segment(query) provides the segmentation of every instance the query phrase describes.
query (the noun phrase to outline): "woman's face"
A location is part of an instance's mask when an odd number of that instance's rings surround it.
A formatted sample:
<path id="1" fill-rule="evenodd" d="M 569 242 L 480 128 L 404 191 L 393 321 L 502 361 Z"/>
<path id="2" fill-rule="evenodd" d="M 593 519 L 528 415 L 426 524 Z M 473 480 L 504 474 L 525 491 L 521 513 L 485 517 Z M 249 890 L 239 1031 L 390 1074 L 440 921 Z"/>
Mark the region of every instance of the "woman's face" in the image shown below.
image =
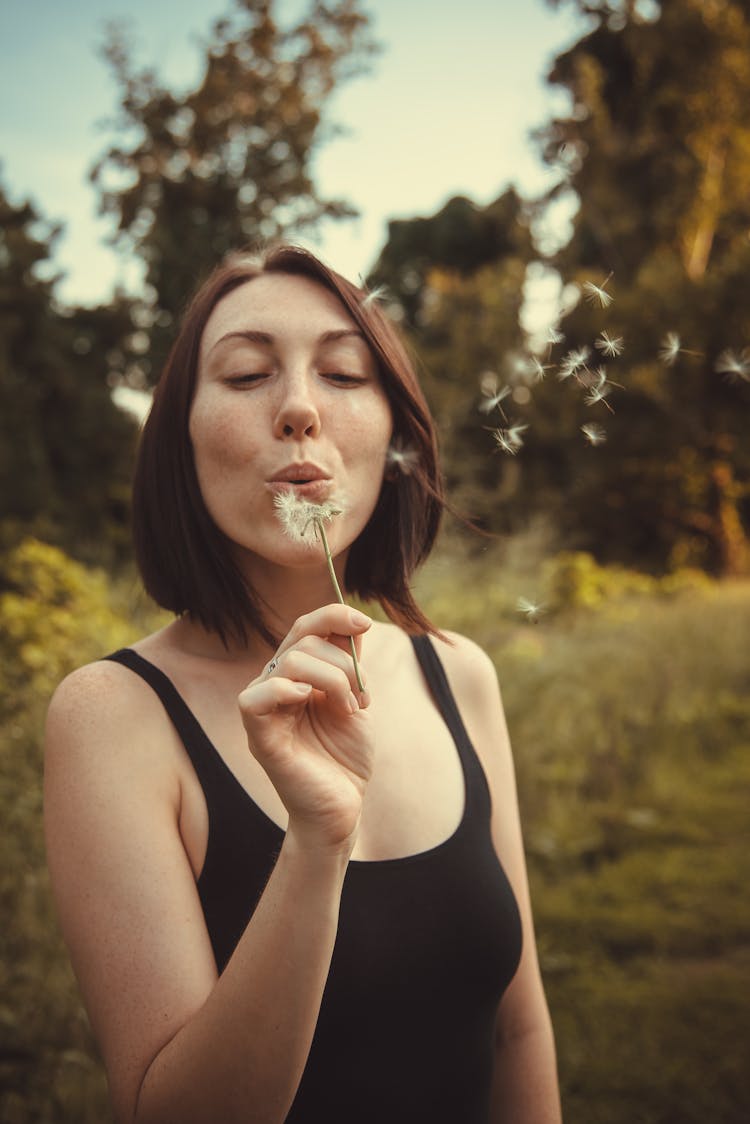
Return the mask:
<path id="1" fill-rule="evenodd" d="M 335 295 L 310 278 L 269 272 L 243 284 L 221 300 L 211 314 L 202 336 L 196 389 L 190 417 L 190 435 L 198 481 L 206 507 L 218 527 L 242 551 L 246 566 L 255 558 L 282 565 L 304 565 L 320 558 L 308 545 L 294 543 L 283 533 L 273 502 L 279 491 L 289 491 L 317 504 L 331 499 L 342 510 L 326 531 L 334 555 L 349 547 L 369 520 L 380 492 L 393 419 L 370 349 L 353 320 Z"/>

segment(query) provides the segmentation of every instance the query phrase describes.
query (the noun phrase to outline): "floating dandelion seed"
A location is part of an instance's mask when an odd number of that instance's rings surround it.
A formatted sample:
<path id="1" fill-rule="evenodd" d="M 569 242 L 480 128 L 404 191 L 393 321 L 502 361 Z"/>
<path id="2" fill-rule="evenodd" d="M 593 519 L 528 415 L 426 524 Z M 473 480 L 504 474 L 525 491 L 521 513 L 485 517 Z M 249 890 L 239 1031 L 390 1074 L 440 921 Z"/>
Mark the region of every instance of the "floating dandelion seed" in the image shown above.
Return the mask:
<path id="1" fill-rule="evenodd" d="M 500 386 L 497 377 L 493 372 L 485 372 L 480 380 L 480 384 L 483 400 L 480 404 L 479 408 L 482 413 L 489 414 L 497 407 L 504 418 L 504 413 L 499 404 L 511 394 L 511 386 Z"/>
<path id="2" fill-rule="evenodd" d="M 588 423 L 581 426 L 581 430 L 590 444 L 594 447 L 606 442 L 606 433 L 602 426 L 595 423 Z"/>
<path id="3" fill-rule="evenodd" d="M 531 381 L 535 382 L 539 382 L 544 380 L 546 372 L 551 369 L 551 365 L 544 365 L 536 356 L 530 356 L 528 362 L 527 373 Z"/>
<path id="4" fill-rule="evenodd" d="M 660 360 L 668 366 L 672 366 L 675 362 L 681 350 L 681 341 L 680 336 L 675 332 L 671 331 L 666 334 L 663 340 L 659 355 Z"/>
<path id="5" fill-rule="evenodd" d="M 367 294 L 361 302 L 364 307 L 377 303 L 388 298 L 389 293 L 387 287 L 384 285 L 380 285 L 372 290 L 367 292 Z"/>
<path id="6" fill-rule="evenodd" d="M 597 304 L 602 308 L 606 308 L 610 306 L 613 300 L 612 295 L 607 292 L 605 287 L 612 276 L 611 272 L 600 287 L 592 282 L 588 281 L 583 284 L 583 288 L 586 295 L 586 299 L 593 304 Z"/>
<path id="7" fill-rule="evenodd" d="M 624 344 L 623 337 L 610 337 L 607 331 L 603 330 L 593 345 L 607 357 L 615 357 L 620 355 L 624 348 Z"/>
<path id="8" fill-rule="evenodd" d="M 285 489 L 274 496 L 274 504 L 284 532 L 294 541 L 299 542 L 318 541 L 322 544 L 335 595 L 340 605 L 345 603 L 334 568 L 332 556 L 325 531 L 325 525 L 338 515 L 343 514 L 344 506 L 329 500 L 323 503 L 313 503 L 298 496 L 290 489 Z M 362 693 L 365 689 L 360 670 L 353 637 L 349 636 L 349 644 L 358 687 Z"/>
<path id="9" fill-rule="evenodd" d="M 564 341 L 565 337 L 563 333 L 553 326 L 548 329 L 546 341 L 549 345 L 553 346 Z"/>
<path id="10" fill-rule="evenodd" d="M 588 392 L 584 397 L 584 402 L 590 406 L 595 405 L 601 402 L 612 412 L 614 412 L 612 408 L 606 400 L 611 391 L 611 385 L 605 381 L 591 387 Z"/>
<path id="11" fill-rule="evenodd" d="M 399 438 L 395 438 L 387 450 L 386 461 L 387 467 L 392 468 L 405 475 L 410 475 L 419 463 L 419 454 L 416 449 L 405 444 Z"/>
<path id="12" fill-rule="evenodd" d="M 492 434 L 499 450 L 510 455 L 515 455 L 523 445 L 522 433 L 529 427 L 525 424 L 517 424 L 504 429 L 500 428 L 492 430 Z"/>
<path id="13" fill-rule="evenodd" d="M 498 392 L 483 399 L 479 407 L 480 411 L 487 414 L 491 413 L 495 408 L 499 408 L 500 404 L 505 398 L 511 394 L 511 389 L 509 386 L 501 387 Z"/>
<path id="14" fill-rule="evenodd" d="M 571 350 L 562 358 L 558 371 L 558 379 L 564 380 L 578 373 L 581 369 L 585 367 L 590 355 L 590 350 L 587 346 L 582 348 Z"/>
<path id="15" fill-rule="evenodd" d="M 540 603 L 534 602 L 524 597 L 519 597 L 516 604 L 517 611 L 525 615 L 528 620 L 535 621 L 544 612 L 545 606 Z"/>
<path id="16" fill-rule="evenodd" d="M 714 368 L 716 372 L 726 374 L 730 381 L 750 381 L 750 350 L 745 349 L 739 354 L 731 349 L 727 349 L 718 356 Z"/>

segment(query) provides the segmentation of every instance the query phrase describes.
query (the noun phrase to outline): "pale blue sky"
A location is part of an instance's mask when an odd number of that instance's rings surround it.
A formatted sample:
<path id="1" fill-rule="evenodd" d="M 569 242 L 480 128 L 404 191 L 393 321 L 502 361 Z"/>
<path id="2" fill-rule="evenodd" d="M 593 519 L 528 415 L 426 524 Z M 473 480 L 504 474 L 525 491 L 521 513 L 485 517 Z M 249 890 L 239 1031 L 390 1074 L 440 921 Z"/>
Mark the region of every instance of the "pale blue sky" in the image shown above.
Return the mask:
<path id="1" fill-rule="evenodd" d="M 529 193 L 540 191 L 547 180 L 527 134 L 561 104 L 543 81 L 553 56 L 581 32 L 570 11 L 554 11 L 541 0 L 369 0 L 375 33 L 384 46 L 370 74 L 343 88 L 332 104 L 332 116 L 352 131 L 320 150 L 317 180 L 323 193 L 346 197 L 363 212 L 359 221 L 328 225 L 314 246 L 332 265 L 351 276 L 367 273 L 385 239 L 387 219 L 432 213 L 453 194 L 462 193 L 486 204 L 511 181 Z M 56 259 L 68 275 L 58 291 L 65 301 L 107 301 L 116 282 L 137 288 L 139 272 L 104 244 L 109 225 L 96 217 L 96 198 L 86 179 L 91 164 L 106 145 L 107 133 L 97 123 L 116 111 L 115 86 L 96 51 L 106 19 L 127 19 L 136 35 L 138 61 L 153 66 L 175 88 L 197 79 L 197 38 L 231 5 L 228 0 L 4 0 L 0 5 L 0 157 L 2 181 L 14 201 L 30 196 L 46 217 L 66 224 Z M 302 0 L 281 0 L 281 13 L 290 17 L 306 6 Z"/>

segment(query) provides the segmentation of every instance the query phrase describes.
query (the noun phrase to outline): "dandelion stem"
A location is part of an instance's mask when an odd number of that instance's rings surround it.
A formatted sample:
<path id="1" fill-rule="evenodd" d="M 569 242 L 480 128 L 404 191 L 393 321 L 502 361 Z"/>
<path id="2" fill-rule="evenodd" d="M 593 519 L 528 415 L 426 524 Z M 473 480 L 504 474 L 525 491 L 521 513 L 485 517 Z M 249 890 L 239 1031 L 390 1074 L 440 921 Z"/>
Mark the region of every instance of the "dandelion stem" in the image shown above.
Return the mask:
<path id="1" fill-rule="evenodd" d="M 322 519 L 315 517 L 314 522 L 322 543 L 330 576 L 337 599 L 341 605 L 345 603 L 335 571 L 331 554 Z M 357 683 L 360 692 L 364 693 L 365 688 L 362 680 L 353 637 L 349 636 L 350 649 L 353 661 Z"/>

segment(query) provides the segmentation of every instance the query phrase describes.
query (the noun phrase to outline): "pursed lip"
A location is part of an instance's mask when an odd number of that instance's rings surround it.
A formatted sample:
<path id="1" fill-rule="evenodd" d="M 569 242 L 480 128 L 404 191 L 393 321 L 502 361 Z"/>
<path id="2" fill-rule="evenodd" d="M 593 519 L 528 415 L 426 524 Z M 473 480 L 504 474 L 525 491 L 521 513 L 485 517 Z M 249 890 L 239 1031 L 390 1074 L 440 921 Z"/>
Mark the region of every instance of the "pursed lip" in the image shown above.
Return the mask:
<path id="1" fill-rule="evenodd" d="M 303 484 L 320 481 L 330 481 L 330 475 L 320 467 L 310 462 L 300 462 L 288 465 L 277 472 L 269 479 L 268 483 L 290 483 Z"/>

